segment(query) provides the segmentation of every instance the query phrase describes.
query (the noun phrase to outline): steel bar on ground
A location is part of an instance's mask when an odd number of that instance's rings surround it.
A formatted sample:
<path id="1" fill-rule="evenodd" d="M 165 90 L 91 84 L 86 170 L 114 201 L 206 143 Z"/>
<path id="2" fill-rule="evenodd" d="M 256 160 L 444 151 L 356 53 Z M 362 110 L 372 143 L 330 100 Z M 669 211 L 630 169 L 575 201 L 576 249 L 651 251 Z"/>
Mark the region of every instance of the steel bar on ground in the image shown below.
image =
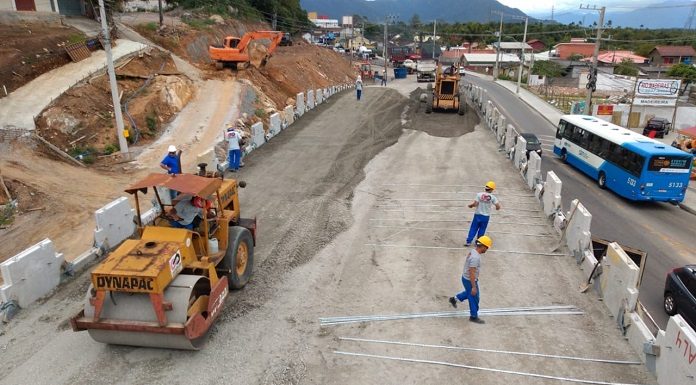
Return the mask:
<path id="1" fill-rule="evenodd" d="M 408 213 L 430 213 L 451 214 L 455 214 L 459 215 L 466 214 L 470 214 L 472 211 L 460 212 L 449 210 L 413 210 Z M 543 219 L 546 218 L 542 216 L 524 215 L 519 215 L 504 213 L 498 213 L 490 216 L 499 217 L 525 218 L 534 219 Z M 388 212 L 403 213 L 406 211 L 403 209 L 393 209 L 381 209 L 382 212 Z M 540 208 L 537 212 L 541 212 Z"/>
<path id="2" fill-rule="evenodd" d="M 382 205 L 378 204 L 373 206 L 374 207 L 400 208 L 424 207 L 429 207 L 433 208 L 436 207 L 452 209 L 459 208 L 467 208 L 467 205 L 446 205 L 448 206 L 435 204 L 413 205 L 406 205 L 396 204 Z M 541 209 L 523 209 L 515 208 L 515 211 L 534 212 L 539 212 Z"/>
<path id="3" fill-rule="evenodd" d="M 369 225 L 369 227 L 376 228 L 406 229 L 411 230 L 423 230 L 442 231 L 446 231 L 465 232 L 469 230 L 468 228 L 439 228 L 417 227 L 401 226 L 379 225 Z M 553 234 L 547 233 L 540 234 L 520 233 L 505 231 L 495 231 L 487 230 L 487 233 L 500 234 L 506 234 L 522 236 L 539 237 L 543 237 L 550 236 Z"/>
<path id="4" fill-rule="evenodd" d="M 428 249 L 458 250 L 467 250 L 472 247 L 458 247 L 436 246 L 407 245 L 388 244 L 368 243 L 363 244 L 367 246 L 394 248 L 405 248 Z M 560 253 L 539 252 L 527 251 L 497 250 L 499 249 L 489 249 L 488 252 L 503 253 L 512 254 L 533 255 L 556 256 L 568 256 L 568 254 Z"/>
<path id="5" fill-rule="evenodd" d="M 469 313 L 464 314 L 446 315 L 434 315 L 425 317 L 391 317 L 349 320 L 333 321 L 328 321 L 320 322 L 320 326 L 332 326 L 356 323 L 369 322 L 391 321 L 415 319 L 436 318 L 461 318 L 470 317 Z M 542 312 L 538 311 L 526 311 L 522 312 L 487 313 L 479 313 L 479 315 L 484 315 L 487 317 L 496 317 L 501 316 L 505 317 L 510 316 L 528 316 L 551 315 L 555 316 L 562 315 L 582 315 L 585 313 L 581 311 L 546 311 Z"/>
<path id="6" fill-rule="evenodd" d="M 464 219 L 446 219 L 442 220 L 438 219 L 426 219 L 404 218 L 369 218 L 369 221 L 396 221 L 419 222 L 471 222 L 470 220 Z M 551 226 L 547 223 L 529 223 L 507 222 L 495 222 L 492 224 L 507 224 L 529 226 Z"/>
<path id="7" fill-rule="evenodd" d="M 339 337 L 339 340 L 373 343 L 409 346 L 432 348 L 452 350 L 472 351 L 481 352 L 505 354 L 527 356 L 568 360 L 603 363 L 629 365 L 641 365 L 642 361 L 632 361 L 592 358 L 536 353 L 522 352 L 501 350 L 477 348 L 444 345 L 426 344 L 397 341 L 369 339 L 350 337 Z"/>
<path id="8" fill-rule="evenodd" d="M 386 200 L 395 201 L 449 201 L 466 202 L 470 202 L 474 199 L 448 198 L 386 198 Z M 518 204 L 538 204 L 538 202 L 531 201 L 533 202 L 515 202 Z"/>
<path id="9" fill-rule="evenodd" d="M 377 358 L 387 360 L 421 363 L 444 366 L 454 367 L 477 370 L 499 373 L 538 378 L 578 383 L 594 385 L 642 385 L 640 384 L 633 384 L 612 382 L 588 380 L 540 374 L 536 373 L 525 372 L 491 368 L 440 361 L 417 359 L 389 356 L 362 353 L 338 351 L 334 351 L 333 354 L 362 357 Z"/>
<path id="10" fill-rule="evenodd" d="M 516 307 L 498 308 L 482 309 L 481 312 L 509 312 L 520 311 L 537 310 L 541 311 L 546 310 L 574 310 L 578 308 L 572 305 L 571 305 L 551 305 L 547 306 L 536 306 Z M 444 311 L 432 312 L 418 313 L 396 314 L 399 315 L 421 315 L 444 314 L 456 314 L 465 312 L 467 311 L 452 310 L 450 311 Z M 364 318 L 367 317 L 381 317 L 394 316 L 392 315 L 377 315 L 375 316 L 359 316 L 325 317 L 320 317 L 319 320 L 340 319 Z"/>

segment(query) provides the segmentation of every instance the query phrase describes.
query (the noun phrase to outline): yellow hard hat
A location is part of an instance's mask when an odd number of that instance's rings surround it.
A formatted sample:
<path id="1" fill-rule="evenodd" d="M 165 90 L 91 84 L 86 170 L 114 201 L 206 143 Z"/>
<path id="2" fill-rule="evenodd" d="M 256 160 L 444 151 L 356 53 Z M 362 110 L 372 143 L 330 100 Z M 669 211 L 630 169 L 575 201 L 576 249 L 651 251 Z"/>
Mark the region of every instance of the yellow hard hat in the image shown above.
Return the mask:
<path id="1" fill-rule="evenodd" d="M 476 242 L 479 244 L 486 246 L 487 248 L 491 248 L 493 243 L 492 239 L 489 237 L 485 235 L 480 237 L 479 237 Z"/>
<path id="2" fill-rule="evenodd" d="M 491 181 L 488 181 L 485 185 L 486 188 L 491 190 L 495 190 L 496 186 L 495 182 Z"/>

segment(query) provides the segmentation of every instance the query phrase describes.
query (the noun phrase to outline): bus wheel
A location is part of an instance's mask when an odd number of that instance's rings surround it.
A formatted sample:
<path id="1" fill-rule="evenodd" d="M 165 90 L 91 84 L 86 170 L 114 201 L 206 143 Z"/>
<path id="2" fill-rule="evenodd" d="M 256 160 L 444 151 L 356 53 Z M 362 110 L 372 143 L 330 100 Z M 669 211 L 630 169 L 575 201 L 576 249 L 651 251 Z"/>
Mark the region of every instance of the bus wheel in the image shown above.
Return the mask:
<path id="1" fill-rule="evenodd" d="M 600 171 L 597 181 L 599 187 L 603 189 L 607 188 L 606 187 L 606 174 L 602 171 Z"/>
<path id="2" fill-rule="evenodd" d="M 561 153 L 561 160 L 565 163 L 567 163 L 567 151 L 565 151 L 565 148 Z"/>

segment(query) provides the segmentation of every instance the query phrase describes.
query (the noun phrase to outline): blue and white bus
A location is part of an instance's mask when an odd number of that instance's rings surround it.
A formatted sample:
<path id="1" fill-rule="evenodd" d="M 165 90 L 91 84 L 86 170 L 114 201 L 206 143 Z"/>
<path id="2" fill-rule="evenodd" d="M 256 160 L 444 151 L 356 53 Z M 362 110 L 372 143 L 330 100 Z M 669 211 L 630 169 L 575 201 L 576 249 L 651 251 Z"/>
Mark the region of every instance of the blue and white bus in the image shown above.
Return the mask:
<path id="1" fill-rule="evenodd" d="M 688 183 L 693 159 L 691 155 L 655 140 L 592 116 L 578 115 L 563 115 L 560 120 L 554 145 L 554 153 L 566 162 L 576 167 L 597 181 L 598 187 L 611 189 L 619 195 L 628 199 L 638 201 L 646 200 L 679 202 L 683 201 Z"/>

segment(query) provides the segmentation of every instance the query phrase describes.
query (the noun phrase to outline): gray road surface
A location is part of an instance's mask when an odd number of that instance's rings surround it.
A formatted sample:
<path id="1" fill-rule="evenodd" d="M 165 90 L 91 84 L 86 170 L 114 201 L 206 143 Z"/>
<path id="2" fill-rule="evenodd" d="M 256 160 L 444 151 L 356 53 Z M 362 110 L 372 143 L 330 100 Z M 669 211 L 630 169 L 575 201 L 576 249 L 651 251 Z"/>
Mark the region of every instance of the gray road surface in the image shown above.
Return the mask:
<path id="1" fill-rule="evenodd" d="M 556 129 L 544 118 L 509 91 L 500 85 L 470 75 L 466 79 L 487 89 L 490 96 L 495 99 L 505 115 L 512 119 L 512 123 L 522 131 L 536 133 L 543 144 L 542 173 L 552 170 L 564 181 L 562 194 L 566 211 L 571 200 L 577 197 L 592 213 L 592 235 L 598 237 L 619 242 L 624 245 L 648 252 L 648 263 L 643 279 L 640 295 L 640 299 L 662 328 L 666 326 L 668 317 L 662 308 L 664 282 L 667 272 L 675 267 L 696 262 L 696 248 L 694 234 L 696 234 L 696 216 L 668 203 L 631 202 L 620 197 L 608 190 L 598 188 L 595 181 L 571 166 L 564 164 L 552 153 L 553 139 Z"/>

